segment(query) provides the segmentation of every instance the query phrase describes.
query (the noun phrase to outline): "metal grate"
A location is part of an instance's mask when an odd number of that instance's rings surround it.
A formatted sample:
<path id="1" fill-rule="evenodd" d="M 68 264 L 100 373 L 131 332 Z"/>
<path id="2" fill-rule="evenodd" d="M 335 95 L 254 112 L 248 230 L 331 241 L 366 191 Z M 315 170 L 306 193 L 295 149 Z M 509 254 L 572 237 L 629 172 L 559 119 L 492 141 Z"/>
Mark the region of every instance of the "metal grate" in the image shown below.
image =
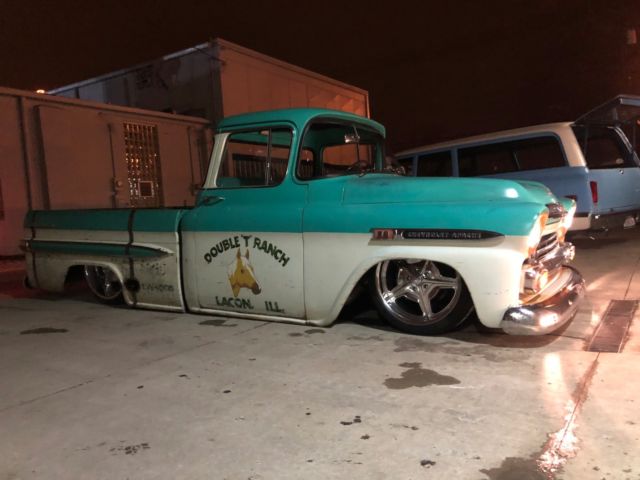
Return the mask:
<path id="1" fill-rule="evenodd" d="M 124 123 L 125 156 L 127 165 L 130 200 L 130 205 L 134 207 L 158 207 L 162 205 L 162 182 L 159 150 L 158 129 L 156 125 L 148 125 L 128 123 Z"/>
<path id="2" fill-rule="evenodd" d="M 621 351 L 627 336 L 628 330 L 638 304 L 638 300 L 612 300 L 609 305 L 595 332 L 588 345 L 587 350 L 594 352 L 611 352 L 618 353 Z"/>

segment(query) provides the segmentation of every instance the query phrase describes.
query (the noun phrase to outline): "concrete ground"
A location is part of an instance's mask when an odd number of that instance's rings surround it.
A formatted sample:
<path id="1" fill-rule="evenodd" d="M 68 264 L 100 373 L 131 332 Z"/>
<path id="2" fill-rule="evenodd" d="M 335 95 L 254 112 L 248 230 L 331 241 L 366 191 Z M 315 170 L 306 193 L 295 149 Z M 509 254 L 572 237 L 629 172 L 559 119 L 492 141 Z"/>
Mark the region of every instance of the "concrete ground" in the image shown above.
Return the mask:
<path id="1" fill-rule="evenodd" d="M 577 240 L 578 256 L 575 263 L 588 281 L 588 298 L 569 327 L 557 334 L 533 339 L 480 331 L 473 325 L 450 335 L 429 338 L 406 335 L 386 328 L 372 312 L 351 310 L 334 327 L 327 329 L 215 317 L 127 309 L 99 305 L 81 288 L 63 296 L 25 291 L 14 282 L 0 285 L 0 480 L 35 479 L 485 479 L 640 479 L 640 327 L 636 317 L 623 353 L 593 353 L 584 349 L 610 300 L 640 299 L 640 229 L 599 241 Z"/>

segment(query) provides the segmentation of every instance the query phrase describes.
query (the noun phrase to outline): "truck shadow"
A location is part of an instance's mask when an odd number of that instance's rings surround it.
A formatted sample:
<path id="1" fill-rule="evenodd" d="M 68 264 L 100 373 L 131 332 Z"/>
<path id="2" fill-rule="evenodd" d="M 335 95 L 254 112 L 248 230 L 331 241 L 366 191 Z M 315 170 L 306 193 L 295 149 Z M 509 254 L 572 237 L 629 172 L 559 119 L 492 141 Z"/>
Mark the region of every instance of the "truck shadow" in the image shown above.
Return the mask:
<path id="1" fill-rule="evenodd" d="M 440 339 L 445 338 L 457 342 L 478 345 L 483 345 L 501 348 L 515 348 L 528 349 L 544 347 L 566 337 L 564 333 L 572 322 L 569 322 L 553 333 L 540 336 L 518 336 L 505 334 L 502 330 L 488 328 L 481 324 L 474 311 L 457 330 L 443 334 L 429 337 L 400 332 L 389 325 L 377 314 L 367 296 L 363 294 L 344 307 L 335 323 L 352 323 L 380 331 L 402 333 L 406 335 L 427 341 L 429 338 Z"/>

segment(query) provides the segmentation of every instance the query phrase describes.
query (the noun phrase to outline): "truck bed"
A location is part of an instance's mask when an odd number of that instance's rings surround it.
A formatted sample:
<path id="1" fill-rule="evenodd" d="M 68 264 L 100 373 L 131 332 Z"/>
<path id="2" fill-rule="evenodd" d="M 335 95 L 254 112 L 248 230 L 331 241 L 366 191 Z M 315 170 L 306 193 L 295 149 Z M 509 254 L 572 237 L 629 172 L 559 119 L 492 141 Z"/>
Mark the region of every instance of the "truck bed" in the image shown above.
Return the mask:
<path id="1" fill-rule="evenodd" d="M 25 219 L 25 247 L 29 282 L 34 286 L 49 290 L 62 291 L 70 267 L 90 265 L 107 267 L 115 271 L 122 284 L 130 288 L 124 289 L 124 299 L 129 304 L 171 310 L 184 310 L 181 282 L 180 233 L 180 221 L 189 208 L 164 208 L 160 209 L 147 209 L 30 211 Z"/>

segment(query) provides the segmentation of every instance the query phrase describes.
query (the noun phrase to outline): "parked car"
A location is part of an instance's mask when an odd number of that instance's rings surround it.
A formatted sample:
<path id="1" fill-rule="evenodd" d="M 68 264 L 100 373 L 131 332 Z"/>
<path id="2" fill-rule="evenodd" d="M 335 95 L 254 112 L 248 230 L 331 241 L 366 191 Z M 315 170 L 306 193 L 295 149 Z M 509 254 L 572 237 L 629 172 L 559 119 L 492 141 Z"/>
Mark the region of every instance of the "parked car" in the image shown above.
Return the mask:
<path id="1" fill-rule="evenodd" d="M 383 167 L 385 127 L 369 119 L 343 112 L 317 109 L 291 109 L 240 115 L 220 121 L 206 181 L 194 208 L 159 209 L 34 211 L 27 214 L 25 245 L 29 284 L 46 290 L 62 291 L 70 269 L 83 268 L 89 287 L 100 298 L 108 302 L 122 297 L 129 306 L 206 313 L 325 326 L 332 324 L 356 288 L 367 287 L 381 316 L 398 328 L 411 333 L 436 334 L 458 327 L 474 309 L 482 324 L 516 334 L 544 334 L 571 320 L 585 291 L 580 273 L 566 265 L 574 256 L 574 247 L 563 240 L 576 208 L 572 199 L 557 199 L 540 183 L 481 179 L 421 179 L 402 176 Z"/>
<path id="2" fill-rule="evenodd" d="M 572 230 L 604 230 L 634 227 L 640 219 L 640 162 L 624 130 L 629 127 L 635 128 L 635 120 L 640 114 L 640 97 L 619 96 L 586 114 L 574 122 L 553 123 L 491 133 L 415 148 L 398 153 L 396 159 L 415 176 L 435 176 L 484 177 L 539 181 L 548 186 L 556 196 L 573 198 L 578 203 Z"/>

